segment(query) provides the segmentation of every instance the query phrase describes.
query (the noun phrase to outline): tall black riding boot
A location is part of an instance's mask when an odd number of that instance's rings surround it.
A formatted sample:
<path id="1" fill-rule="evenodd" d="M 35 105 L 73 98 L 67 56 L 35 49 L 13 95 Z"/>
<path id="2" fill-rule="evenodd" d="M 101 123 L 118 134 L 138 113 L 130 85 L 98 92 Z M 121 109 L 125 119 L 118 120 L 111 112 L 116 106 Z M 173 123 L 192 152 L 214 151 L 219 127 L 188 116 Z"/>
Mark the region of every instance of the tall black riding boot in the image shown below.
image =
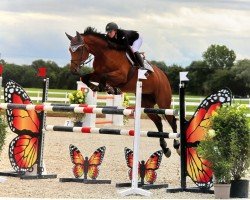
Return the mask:
<path id="1" fill-rule="evenodd" d="M 135 66 L 139 65 L 136 57 L 135 56 L 133 51 L 131 47 L 130 46 L 127 50 L 127 52 L 129 56 L 132 60 L 134 62 L 134 66 Z"/>
<path id="2" fill-rule="evenodd" d="M 140 69 L 144 69 L 145 71 L 144 63 L 143 59 L 138 51 L 134 53 L 136 59 L 139 65 Z"/>

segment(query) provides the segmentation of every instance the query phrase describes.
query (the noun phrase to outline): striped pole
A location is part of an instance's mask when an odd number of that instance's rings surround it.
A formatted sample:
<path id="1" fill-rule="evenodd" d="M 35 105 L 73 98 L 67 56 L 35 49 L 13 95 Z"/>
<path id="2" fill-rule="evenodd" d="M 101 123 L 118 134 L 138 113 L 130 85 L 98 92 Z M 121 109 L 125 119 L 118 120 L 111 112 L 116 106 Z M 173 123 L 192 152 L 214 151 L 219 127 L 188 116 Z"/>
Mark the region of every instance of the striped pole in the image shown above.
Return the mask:
<path id="1" fill-rule="evenodd" d="M 75 132 L 89 134 L 89 133 L 94 134 L 104 134 L 117 135 L 134 136 L 135 131 L 134 130 L 116 129 L 97 128 L 95 127 L 78 127 L 62 126 L 46 125 L 45 128 L 46 131 L 68 132 Z M 149 137 L 160 138 L 160 137 L 164 138 L 175 139 L 179 138 L 180 134 L 178 133 L 157 132 L 152 131 L 140 131 L 140 136 L 145 137 Z"/>
<path id="2" fill-rule="evenodd" d="M 55 106 L 70 107 L 89 107 L 104 108 L 111 108 L 115 109 L 119 107 L 117 106 L 101 106 L 97 105 L 81 104 L 71 104 L 55 103 L 46 103 L 48 102 L 44 103 L 44 105 L 49 106 Z"/>
<path id="3" fill-rule="evenodd" d="M 47 111 L 67 112 L 82 113 L 86 113 L 105 114 L 126 115 L 133 115 L 134 113 L 134 109 L 113 108 L 109 108 L 103 107 L 105 108 L 92 107 L 86 106 L 88 107 L 66 106 L 54 106 L 43 104 L 36 104 L 38 105 L 30 104 L 21 104 L 5 103 L 1 103 L 0 105 L 0 109 L 21 109 L 26 110 Z M 171 109 L 164 109 L 146 108 L 141 108 L 141 113 L 165 114 L 168 115 L 175 115 L 179 112 L 178 111 Z"/>

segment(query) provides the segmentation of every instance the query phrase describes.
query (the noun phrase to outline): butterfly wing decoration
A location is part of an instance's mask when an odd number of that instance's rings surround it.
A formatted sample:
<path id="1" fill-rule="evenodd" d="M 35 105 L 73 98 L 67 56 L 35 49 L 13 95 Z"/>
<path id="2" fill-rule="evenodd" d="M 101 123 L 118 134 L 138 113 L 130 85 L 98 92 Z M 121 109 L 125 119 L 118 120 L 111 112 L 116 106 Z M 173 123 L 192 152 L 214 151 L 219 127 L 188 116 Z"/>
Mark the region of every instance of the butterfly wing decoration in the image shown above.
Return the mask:
<path id="1" fill-rule="evenodd" d="M 39 114 L 34 110 L 29 111 L 18 109 L 7 109 L 6 112 L 8 124 L 11 130 L 17 134 L 18 136 L 12 140 L 9 146 L 9 157 L 11 164 L 15 171 L 20 172 L 24 172 L 33 169 L 32 166 L 37 163 L 38 151 L 38 143 L 40 132 L 39 133 L 40 121 Z M 6 103 L 27 104 L 33 104 L 30 98 L 28 95 L 20 85 L 11 80 L 6 83 L 4 90 L 4 98 Z"/>
<path id="2" fill-rule="evenodd" d="M 155 171 L 156 170 L 159 168 L 162 158 L 163 152 L 162 150 L 158 151 L 157 151 L 151 155 L 147 161 L 144 165 L 144 167 L 142 162 L 139 162 L 138 167 L 138 178 L 143 177 L 145 177 L 146 181 L 151 184 L 153 184 L 155 181 L 157 177 L 157 175 Z M 127 164 L 127 165 L 130 169 L 128 173 L 130 180 L 132 180 L 132 176 L 133 160 L 133 151 L 130 149 L 126 147 L 125 148 L 125 157 Z M 143 167 L 145 171 L 143 172 L 146 174 L 141 174 L 143 170 L 142 171 Z"/>
<path id="3" fill-rule="evenodd" d="M 89 160 L 85 160 L 80 151 L 77 147 L 71 144 L 69 147 L 71 160 L 74 165 L 73 169 L 73 173 L 76 178 L 80 178 L 83 174 L 88 174 L 88 175 L 91 179 L 95 179 L 98 177 L 99 173 L 99 164 L 100 166 L 103 160 L 106 148 L 105 146 L 98 148 L 92 155 Z"/>
<path id="4" fill-rule="evenodd" d="M 133 160 L 133 151 L 130 149 L 126 147 L 124 149 L 125 155 L 125 159 L 128 167 L 130 168 L 128 172 L 129 179 L 132 180 L 132 176 Z M 138 180 L 140 177 L 140 168 L 141 164 L 139 161 L 138 166 Z"/>
<path id="5" fill-rule="evenodd" d="M 160 150 L 155 152 L 154 152 L 147 161 L 145 165 L 145 178 L 148 183 L 152 184 L 156 181 L 157 175 L 157 173 L 155 172 L 160 166 L 162 158 L 163 152 L 164 151 Z"/>
<path id="6" fill-rule="evenodd" d="M 88 163 L 89 163 L 88 170 L 88 176 L 92 179 L 96 179 L 98 177 L 99 173 L 99 164 L 100 166 L 102 162 L 105 154 L 106 148 L 105 146 L 98 148 L 92 155 L 89 160 Z"/>
<path id="7" fill-rule="evenodd" d="M 73 170 L 72 168 L 73 172 L 73 173 L 76 178 L 80 178 L 84 173 L 84 162 L 85 162 L 84 158 L 81 153 L 79 149 L 75 146 L 71 144 L 69 147 L 71 160 L 74 165 Z"/>
<path id="8" fill-rule="evenodd" d="M 188 121 L 185 131 L 186 139 L 187 143 L 186 150 L 187 174 L 199 188 L 208 188 L 212 187 L 212 177 L 213 173 L 210 167 L 211 166 L 209 162 L 198 155 L 196 148 L 200 141 L 204 139 L 207 129 L 210 125 L 211 121 L 211 118 L 215 112 L 217 108 L 219 108 L 222 104 L 227 103 L 231 103 L 232 95 L 230 89 L 224 88 L 210 95 L 204 99 L 198 107 L 192 118 Z"/>

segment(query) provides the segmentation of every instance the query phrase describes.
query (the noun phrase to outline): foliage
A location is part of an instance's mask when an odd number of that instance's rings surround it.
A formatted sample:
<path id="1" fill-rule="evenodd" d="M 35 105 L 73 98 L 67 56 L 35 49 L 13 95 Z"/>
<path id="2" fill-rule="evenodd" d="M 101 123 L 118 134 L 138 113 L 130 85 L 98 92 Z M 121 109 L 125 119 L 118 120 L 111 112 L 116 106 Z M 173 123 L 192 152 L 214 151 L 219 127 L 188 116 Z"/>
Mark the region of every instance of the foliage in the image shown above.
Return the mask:
<path id="1" fill-rule="evenodd" d="M 240 96 L 245 96 L 250 94 L 250 60 L 244 59 L 245 60 L 240 60 L 234 65 L 230 71 L 231 71 L 233 77 L 234 87 L 232 87 L 232 90 L 234 94 L 236 94 Z"/>
<path id="2" fill-rule="evenodd" d="M 174 65 L 169 66 L 165 71 L 169 79 L 171 86 L 173 94 L 174 93 L 178 93 L 179 91 L 179 72 L 183 71 L 187 71 L 185 69 L 178 65 L 174 64 Z"/>
<path id="3" fill-rule="evenodd" d="M 212 44 L 212 45 L 208 47 L 208 48 L 203 54 L 204 61 L 207 63 L 210 68 L 220 69 L 224 68 L 228 68 L 232 67 L 234 62 L 236 58 L 235 52 L 233 50 L 229 50 L 225 45 L 218 45 Z"/>
<path id="4" fill-rule="evenodd" d="M 68 96 L 70 104 L 84 104 L 86 101 L 86 93 L 80 90 L 78 90 L 68 94 Z M 85 117 L 85 113 L 70 113 L 69 116 L 70 118 L 74 118 L 74 120 L 72 121 L 77 122 L 82 121 L 83 117 Z"/>
<path id="5" fill-rule="evenodd" d="M 70 104 L 81 104 L 85 103 L 85 100 L 86 96 L 84 92 L 80 90 L 76 90 L 78 91 L 75 91 L 71 93 L 68 94 L 68 96 Z"/>
<path id="6" fill-rule="evenodd" d="M 246 107 L 237 105 L 229 106 L 228 105 L 220 108 L 214 116 L 213 116 L 211 124 L 211 128 L 206 135 L 205 140 L 201 141 L 198 147 L 198 151 L 201 157 L 210 161 L 217 183 L 222 182 L 229 183 L 232 177 L 235 179 L 240 179 L 245 173 L 249 166 L 249 138 L 250 140 L 249 131 L 250 131 L 248 122 L 246 116 Z"/>
<path id="7" fill-rule="evenodd" d="M 227 87 L 231 89 L 234 94 L 234 88 L 237 84 L 234 80 L 235 75 L 233 74 L 232 74 L 231 70 L 227 70 L 220 69 L 216 70 L 216 73 L 212 74 L 214 75 L 209 77 L 211 78 L 206 81 L 207 91 L 208 89 L 207 93 L 214 91 L 216 91 L 223 87 Z M 229 80 L 231 81 L 228 81 Z"/>
<path id="8" fill-rule="evenodd" d="M 0 153 L 1 153 L 3 146 L 4 145 L 7 132 L 6 127 L 7 129 L 7 125 L 5 120 L 1 115 L 0 120 Z"/>
<path id="9" fill-rule="evenodd" d="M 192 94 L 197 94 L 202 95 L 206 94 L 211 93 L 210 89 L 208 88 L 207 81 L 211 79 L 214 70 L 209 68 L 205 61 L 193 61 L 187 68 L 186 70 L 189 71 L 188 78 L 189 76 L 190 81 L 187 85 L 187 91 Z"/>
<path id="10" fill-rule="evenodd" d="M 167 66 L 164 61 L 158 61 L 152 60 L 151 63 L 152 65 L 156 65 L 158 67 L 163 71 L 166 71 L 168 67 Z"/>
<path id="11" fill-rule="evenodd" d="M 226 147 L 224 147 L 230 155 L 231 161 L 232 161 L 231 174 L 234 180 L 239 180 L 245 173 L 249 166 L 250 159 L 249 155 L 250 149 L 250 143 L 249 145 L 250 137 L 250 128 L 247 120 L 246 113 L 246 107 L 241 105 L 237 105 L 222 107 L 218 112 L 218 116 L 215 117 L 213 121 L 213 127 L 216 131 L 218 139 L 225 141 L 223 145 L 229 145 Z"/>
<path id="12" fill-rule="evenodd" d="M 130 99 L 128 95 L 125 93 L 124 92 L 124 97 L 123 101 L 122 106 L 125 108 L 129 107 L 130 103 Z M 124 116 L 123 119 L 123 123 L 126 124 L 128 123 L 128 118 L 129 120 L 128 116 Z"/>
<path id="13" fill-rule="evenodd" d="M 209 165 L 213 171 L 215 178 L 215 183 L 230 183 L 231 178 L 230 171 L 232 165 L 230 157 L 225 150 L 222 145 L 223 141 L 219 140 L 218 139 L 215 135 L 215 134 L 214 130 L 210 129 L 207 133 L 204 140 L 202 140 L 197 148 L 198 153 L 202 158 L 207 160 L 209 161 Z"/>

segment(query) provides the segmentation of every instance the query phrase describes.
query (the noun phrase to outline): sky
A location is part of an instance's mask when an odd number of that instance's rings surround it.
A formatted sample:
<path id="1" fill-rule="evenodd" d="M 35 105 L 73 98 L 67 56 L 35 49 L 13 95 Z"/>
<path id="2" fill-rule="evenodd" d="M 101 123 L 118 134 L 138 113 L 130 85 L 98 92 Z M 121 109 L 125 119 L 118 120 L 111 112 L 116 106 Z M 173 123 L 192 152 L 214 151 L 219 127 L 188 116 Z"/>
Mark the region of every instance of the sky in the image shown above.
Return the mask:
<path id="1" fill-rule="evenodd" d="M 184 67 L 189 65 L 193 60 L 202 60 L 202 53 L 212 44 L 225 45 L 236 52 L 237 59 L 250 59 L 250 0 L 244 0 L 145 0 L 60 0 L 0 0 L 0 58 L 9 63 L 22 64 L 30 64 L 35 60 L 39 59 L 55 61 L 60 66 L 64 66 L 70 62 L 70 55 L 68 49 L 69 45 L 69 41 L 64 32 L 66 32 L 74 37 L 77 32 L 83 32 L 86 27 L 90 26 L 94 27 L 100 32 L 105 33 L 105 27 L 107 23 L 113 21 L 117 23 L 120 28 L 124 29 L 137 30 L 143 38 L 143 44 L 140 50 L 145 52 L 148 60 L 164 61 L 168 65 L 176 64 Z"/>

